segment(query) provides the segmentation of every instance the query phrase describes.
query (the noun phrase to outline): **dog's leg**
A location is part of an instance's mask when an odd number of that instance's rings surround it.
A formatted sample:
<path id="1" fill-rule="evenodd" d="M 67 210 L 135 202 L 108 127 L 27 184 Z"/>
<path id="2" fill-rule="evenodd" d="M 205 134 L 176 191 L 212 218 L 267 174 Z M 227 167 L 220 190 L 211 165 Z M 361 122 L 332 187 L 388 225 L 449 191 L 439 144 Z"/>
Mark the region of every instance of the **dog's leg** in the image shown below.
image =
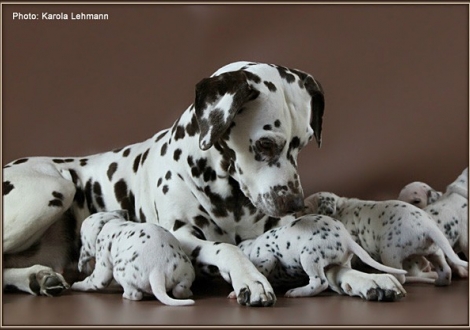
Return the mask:
<path id="1" fill-rule="evenodd" d="M 52 224 L 61 219 L 72 203 L 75 192 L 75 187 L 73 183 L 63 178 L 54 166 L 48 163 L 36 163 L 30 166 L 26 166 L 27 162 L 19 165 L 13 165 L 4 169 L 3 193 L 4 201 L 3 234 L 3 254 L 9 255 L 9 260 L 13 260 L 16 254 L 27 250 L 37 243 Z M 24 260 L 28 268 L 9 268 L 14 266 L 5 265 L 3 272 L 4 277 L 3 286 L 15 287 L 20 290 L 37 295 L 56 295 L 69 286 L 61 275 L 49 267 L 39 265 L 32 261 L 28 264 L 27 260 Z M 60 272 L 62 268 L 54 270 Z M 66 245 L 60 248 L 67 249 Z"/>
<path id="2" fill-rule="evenodd" d="M 344 294 L 352 296 L 358 296 L 366 300 L 381 301 L 395 301 L 400 299 L 406 295 L 406 291 L 397 279 L 393 275 L 387 274 L 370 274 L 362 272 L 339 265 L 335 265 L 326 271 L 326 275 L 330 288 L 334 291 L 340 294 Z"/>
<path id="3" fill-rule="evenodd" d="M 239 304 L 250 306 L 271 306 L 275 303 L 276 299 L 273 288 L 265 276 L 260 273 L 244 253 L 238 247 L 228 243 L 212 242 L 199 239 L 191 234 L 189 226 L 184 226 L 172 233 L 180 242 L 186 254 L 191 257 L 194 264 L 200 263 L 217 267 L 221 275 L 227 282 L 232 284 L 234 290 Z"/>
<path id="4" fill-rule="evenodd" d="M 309 282 L 306 286 L 291 289 L 286 292 L 285 297 L 301 297 L 314 296 L 327 289 L 328 287 L 328 282 L 323 269 L 323 264 L 318 262 L 316 264 L 313 257 L 306 253 L 301 255 L 300 261 L 303 268 L 309 277 Z"/>
<path id="5" fill-rule="evenodd" d="M 427 256 L 427 259 L 433 264 L 434 268 L 438 275 L 438 277 L 435 282 L 435 286 L 446 286 L 451 284 L 452 271 L 449 265 L 447 264 L 445 256 L 442 250 L 438 249 L 435 253 Z"/>
<path id="6" fill-rule="evenodd" d="M 3 270 L 3 281 L 2 285 L 4 289 L 12 288 L 35 295 L 55 296 L 59 294 L 70 287 L 63 277 L 62 275 L 54 272 L 51 268 L 39 265 L 35 265 L 28 268 L 11 268 Z"/>
<path id="7" fill-rule="evenodd" d="M 84 291 L 93 291 L 106 288 L 110 284 L 113 279 L 113 272 L 112 265 L 108 262 L 103 261 L 104 258 L 98 258 L 93 273 L 82 281 L 76 282 L 71 286 L 71 290 Z"/>

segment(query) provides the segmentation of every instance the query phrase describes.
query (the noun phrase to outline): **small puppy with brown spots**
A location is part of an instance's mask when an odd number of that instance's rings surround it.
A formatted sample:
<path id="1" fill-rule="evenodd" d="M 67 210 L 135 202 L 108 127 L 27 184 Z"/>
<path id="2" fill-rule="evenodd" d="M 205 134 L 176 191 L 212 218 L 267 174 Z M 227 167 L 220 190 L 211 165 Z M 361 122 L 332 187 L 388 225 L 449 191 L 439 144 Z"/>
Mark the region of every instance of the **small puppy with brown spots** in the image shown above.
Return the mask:
<path id="1" fill-rule="evenodd" d="M 385 265 L 403 270 L 403 261 L 410 257 L 425 256 L 433 265 L 437 273 L 438 278 L 434 281 L 435 286 L 449 285 L 451 281 L 451 270 L 445 259 L 447 256 L 452 262 L 468 269 L 468 263 L 462 260 L 456 255 L 448 241 L 429 214 L 411 204 L 396 200 L 384 201 L 368 201 L 352 198 L 343 198 L 332 193 L 320 192 L 306 198 L 305 203 L 309 212 L 328 215 L 341 221 L 352 236 L 374 259 L 380 261 Z M 395 275 L 401 283 L 416 281 L 430 282 L 424 279 L 407 277 L 403 275 Z"/>
<path id="2" fill-rule="evenodd" d="M 82 243 L 78 268 L 82 271 L 89 272 L 88 263 L 95 257 L 95 267 L 90 276 L 79 282 L 72 284 L 71 290 L 88 291 L 98 290 L 107 287 L 114 278 L 124 289 L 123 298 L 134 300 L 142 300 L 144 293 L 153 294 L 162 304 L 177 306 L 194 304 L 194 300 L 188 299 L 180 299 L 192 296 L 190 288 L 195 278 L 195 272 L 190 260 L 183 251 L 175 237 L 167 230 L 157 225 L 148 223 L 135 223 L 127 220 L 127 211 L 116 211 L 95 213 L 84 220 L 81 229 L 81 237 Z M 167 294 L 170 289 L 176 299 L 172 298 Z"/>

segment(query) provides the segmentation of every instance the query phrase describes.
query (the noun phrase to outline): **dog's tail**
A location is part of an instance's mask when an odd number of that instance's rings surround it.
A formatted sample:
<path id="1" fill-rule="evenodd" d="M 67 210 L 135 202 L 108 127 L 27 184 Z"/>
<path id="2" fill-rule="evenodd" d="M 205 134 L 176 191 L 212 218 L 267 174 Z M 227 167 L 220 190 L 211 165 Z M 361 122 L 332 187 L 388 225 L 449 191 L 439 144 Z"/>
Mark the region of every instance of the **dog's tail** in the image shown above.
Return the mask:
<path id="1" fill-rule="evenodd" d="M 406 270 L 390 267 L 382 264 L 373 259 L 359 244 L 354 241 L 352 237 L 349 238 L 348 246 L 349 250 L 355 254 L 361 261 L 370 266 L 378 270 L 388 273 L 393 274 L 404 275 L 408 272 L 404 271 Z"/>
<path id="2" fill-rule="evenodd" d="M 158 300 L 162 303 L 166 305 L 175 306 L 180 306 L 193 305 L 195 302 L 191 299 L 176 299 L 172 298 L 167 294 L 165 284 L 165 276 L 161 270 L 155 269 L 150 272 L 149 279 L 150 284 L 153 293 Z"/>
<path id="3" fill-rule="evenodd" d="M 468 262 L 460 259 L 453 249 L 449 242 L 447 238 L 444 234 L 434 222 L 431 218 L 430 220 L 430 225 L 427 231 L 428 232 L 428 236 L 444 253 L 446 257 L 456 265 L 458 265 L 468 269 Z"/>

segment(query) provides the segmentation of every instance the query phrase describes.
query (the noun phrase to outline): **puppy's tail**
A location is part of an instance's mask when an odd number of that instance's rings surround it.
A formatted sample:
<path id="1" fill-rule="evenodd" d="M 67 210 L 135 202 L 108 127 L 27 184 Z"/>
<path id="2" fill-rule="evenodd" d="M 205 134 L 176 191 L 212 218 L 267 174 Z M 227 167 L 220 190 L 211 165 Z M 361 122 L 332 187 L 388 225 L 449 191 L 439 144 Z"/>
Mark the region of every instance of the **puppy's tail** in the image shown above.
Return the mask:
<path id="1" fill-rule="evenodd" d="M 348 244 L 349 250 L 355 254 L 361 261 L 370 266 L 378 270 L 388 273 L 393 274 L 404 275 L 408 272 L 402 269 L 399 269 L 383 265 L 375 260 L 358 244 L 350 236 Z"/>
<path id="2" fill-rule="evenodd" d="M 430 219 L 430 225 L 428 229 L 428 235 L 434 242 L 444 253 L 446 257 L 456 265 L 458 265 L 468 269 L 468 262 L 464 261 L 465 260 L 460 259 L 453 249 L 444 233 L 439 229 L 432 219 Z"/>
<path id="3" fill-rule="evenodd" d="M 162 270 L 155 269 L 150 272 L 149 279 L 150 284 L 153 293 L 158 300 L 162 303 L 166 305 L 175 306 L 180 306 L 193 305 L 195 302 L 191 299 L 176 299 L 172 298 L 168 295 L 166 291 L 165 280 L 165 276 Z"/>

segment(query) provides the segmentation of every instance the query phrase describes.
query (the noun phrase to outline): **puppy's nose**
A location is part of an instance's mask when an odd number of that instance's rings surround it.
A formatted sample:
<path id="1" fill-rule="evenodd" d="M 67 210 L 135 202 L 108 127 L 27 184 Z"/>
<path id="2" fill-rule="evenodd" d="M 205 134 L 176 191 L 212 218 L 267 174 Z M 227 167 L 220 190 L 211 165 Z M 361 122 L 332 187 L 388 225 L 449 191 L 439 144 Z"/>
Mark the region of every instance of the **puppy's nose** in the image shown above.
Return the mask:
<path id="1" fill-rule="evenodd" d="M 304 201 L 303 196 L 295 195 L 291 195 L 289 196 L 282 196 L 281 199 L 281 207 L 286 214 L 294 213 L 300 211 L 304 209 Z"/>

